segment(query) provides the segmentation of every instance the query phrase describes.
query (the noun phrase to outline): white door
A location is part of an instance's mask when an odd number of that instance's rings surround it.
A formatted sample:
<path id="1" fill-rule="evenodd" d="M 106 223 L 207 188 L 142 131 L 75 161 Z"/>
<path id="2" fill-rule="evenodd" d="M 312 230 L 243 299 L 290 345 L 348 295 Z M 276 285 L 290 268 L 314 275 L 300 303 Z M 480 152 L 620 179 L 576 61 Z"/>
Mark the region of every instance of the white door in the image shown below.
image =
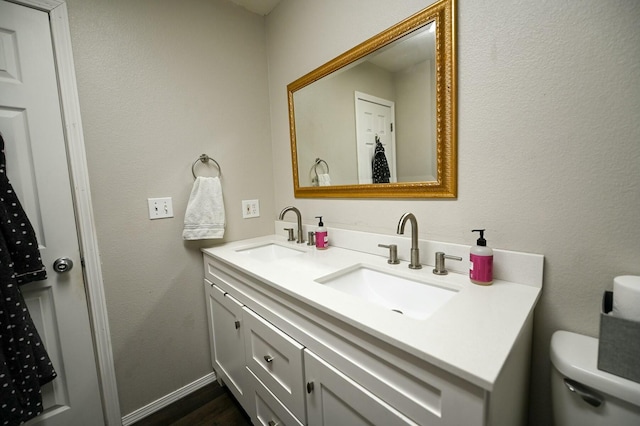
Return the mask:
<path id="1" fill-rule="evenodd" d="M 376 135 L 379 138 L 385 150 L 385 155 L 390 169 L 390 182 L 397 182 L 397 177 L 395 155 L 395 133 L 393 128 L 395 121 L 395 106 L 394 102 L 359 92 L 355 92 L 357 155 L 358 167 L 358 184 L 372 183 L 372 160 L 374 155 Z"/>
<path id="2" fill-rule="evenodd" d="M 23 286 L 22 291 L 32 317 L 59 376 L 42 389 L 44 413 L 29 423 L 50 426 L 100 425 L 104 422 L 77 234 L 54 61 L 48 13 L 6 2 L 0 0 L 0 131 L 4 136 L 8 176 L 36 232 L 43 261 L 47 269 L 48 279 Z M 51 265 L 59 258 L 69 258 L 75 266 L 66 272 L 56 273 Z"/>

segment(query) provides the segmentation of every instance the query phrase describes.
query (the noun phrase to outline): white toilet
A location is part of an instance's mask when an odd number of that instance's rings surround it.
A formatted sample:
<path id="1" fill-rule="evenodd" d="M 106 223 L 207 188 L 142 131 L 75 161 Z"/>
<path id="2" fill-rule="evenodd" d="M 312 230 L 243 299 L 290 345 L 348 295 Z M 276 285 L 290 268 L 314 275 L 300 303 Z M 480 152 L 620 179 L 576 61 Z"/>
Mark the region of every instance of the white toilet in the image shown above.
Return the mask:
<path id="1" fill-rule="evenodd" d="M 556 426 L 640 426 L 640 384 L 597 369 L 598 339 L 565 331 L 557 331 L 552 335 L 550 354 L 552 364 L 551 387 L 554 420 Z"/>

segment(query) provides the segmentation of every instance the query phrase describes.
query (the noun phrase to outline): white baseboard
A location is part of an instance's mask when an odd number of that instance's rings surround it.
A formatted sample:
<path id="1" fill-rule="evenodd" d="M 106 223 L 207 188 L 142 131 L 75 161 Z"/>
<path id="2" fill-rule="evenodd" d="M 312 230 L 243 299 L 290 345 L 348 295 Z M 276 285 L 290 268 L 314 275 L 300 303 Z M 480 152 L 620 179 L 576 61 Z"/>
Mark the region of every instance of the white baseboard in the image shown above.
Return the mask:
<path id="1" fill-rule="evenodd" d="M 173 403 L 179 400 L 185 396 L 217 380 L 215 372 L 212 372 L 179 389 L 156 400 L 138 409 L 133 412 L 122 417 L 122 426 L 128 426 L 148 416 Z"/>

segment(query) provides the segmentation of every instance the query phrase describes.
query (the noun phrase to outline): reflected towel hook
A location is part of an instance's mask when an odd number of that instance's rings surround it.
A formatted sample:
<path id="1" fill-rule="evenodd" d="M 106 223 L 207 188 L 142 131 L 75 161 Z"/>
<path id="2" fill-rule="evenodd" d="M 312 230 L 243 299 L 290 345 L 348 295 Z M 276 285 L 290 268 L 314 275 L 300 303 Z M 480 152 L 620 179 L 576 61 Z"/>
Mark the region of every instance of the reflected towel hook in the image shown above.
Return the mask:
<path id="1" fill-rule="evenodd" d="M 318 176 L 317 167 L 323 162 L 326 169 L 326 173 L 329 174 L 329 168 L 328 163 L 320 158 L 316 158 L 313 168 L 315 175 L 315 182 L 318 182 Z"/>
<path id="2" fill-rule="evenodd" d="M 212 161 L 216 166 L 218 169 L 218 177 L 221 177 L 221 168 L 218 162 L 214 159 L 206 154 L 202 154 L 196 159 L 192 165 L 192 173 L 195 180 L 197 177 L 195 171 L 195 167 L 199 160 L 203 163 L 207 163 L 208 161 Z"/>

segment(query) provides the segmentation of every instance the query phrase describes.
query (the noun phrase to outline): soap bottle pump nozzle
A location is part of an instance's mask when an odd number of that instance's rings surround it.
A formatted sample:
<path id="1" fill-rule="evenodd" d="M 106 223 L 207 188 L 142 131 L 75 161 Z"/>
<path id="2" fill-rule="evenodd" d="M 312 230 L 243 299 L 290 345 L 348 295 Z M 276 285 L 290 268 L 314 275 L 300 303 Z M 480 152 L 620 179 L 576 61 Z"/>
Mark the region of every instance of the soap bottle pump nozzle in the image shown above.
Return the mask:
<path id="1" fill-rule="evenodd" d="M 480 234 L 480 238 L 477 239 L 477 245 L 480 246 L 486 246 L 487 244 L 486 240 L 484 238 L 484 233 L 485 229 L 475 229 L 471 231 L 474 232 L 479 232 Z"/>
<path id="2" fill-rule="evenodd" d="M 315 217 L 319 219 L 319 224 L 317 224 L 321 227 L 325 225 L 323 223 L 322 220 L 322 216 L 317 216 Z"/>

